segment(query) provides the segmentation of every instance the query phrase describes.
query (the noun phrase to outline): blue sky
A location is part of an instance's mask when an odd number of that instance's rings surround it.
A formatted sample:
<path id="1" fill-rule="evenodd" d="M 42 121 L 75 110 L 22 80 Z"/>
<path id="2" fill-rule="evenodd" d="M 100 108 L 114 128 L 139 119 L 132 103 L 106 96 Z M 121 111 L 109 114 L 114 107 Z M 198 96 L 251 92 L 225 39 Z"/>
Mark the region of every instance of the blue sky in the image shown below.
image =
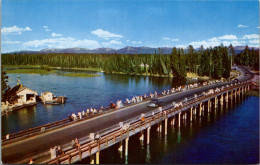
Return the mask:
<path id="1" fill-rule="evenodd" d="M 175 1 L 171 0 L 163 1 L 133 0 L 129 1 L 123 0 L 44 0 L 2 0 L 1 53 L 9 52 L 21 50 L 39 50 L 49 48 L 65 48 L 78 47 L 91 49 L 100 47 L 121 48 L 128 46 L 169 47 L 185 47 L 191 44 L 195 47 L 202 45 L 206 47 L 219 45 L 221 42 L 225 45 L 233 44 L 235 46 L 240 45 L 259 46 L 259 1 L 186 1 Z"/>

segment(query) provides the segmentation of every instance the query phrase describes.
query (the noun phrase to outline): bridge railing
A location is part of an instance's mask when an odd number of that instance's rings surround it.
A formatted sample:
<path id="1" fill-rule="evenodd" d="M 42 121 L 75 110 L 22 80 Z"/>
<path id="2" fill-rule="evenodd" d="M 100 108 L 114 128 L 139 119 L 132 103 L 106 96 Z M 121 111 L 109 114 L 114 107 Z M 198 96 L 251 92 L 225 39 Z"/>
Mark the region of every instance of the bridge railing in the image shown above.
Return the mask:
<path id="1" fill-rule="evenodd" d="M 24 138 L 34 136 L 37 134 L 43 133 L 51 130 L 55 128 L 58 128 L 63 127 L 69 124 L 71 124 L 77 122 L 84 121 L 97 116 L 116 110 L 120 110 L 121 108 L 115 109 L 111 109 L 110 107 L 107 107 L 103 109 L 103 113 L 100 113 L 85 117 L 81 119 L 79 119 L 75 121 L 71 121 L 67 118 L 62 120 L 50 123 L 25 130 L 14 133 L 8 134 L 8 139 L 6 135 L 4 136 L 2 136 L 2 143 L 5 144 L 11 143 L 14 140 L 18 138 Z M 165 96 L 182 92 L 182 90 L 180 90 L 180 91 L 164 95 L 163 95 L 160 93 L 158 93 L 156 98 L 159 98 Z M 140 102 L 133 103 L 127 104 L 125 101 L 123 108 L 131 106 L 137 104 L 142 103 Z M 145 101 L 153 99 L 149 96 L 142 101 Z M 190 89 L 195 89 L 200 87 L 204 85 L 196 87 Z M 98 109 L 99 112 L 101 109 Z"/>
<path id="2" fill-rule="evenodd" d="M 184 103 L 183 102 L 183 107 L 178 107 L 176 108 L 170 107 L 158 112 L 158 109 L 155 114 L 147 113 L 144 121 L 139 120 L 141 119 L 136 118 L 129 123 L 130 125 L 127 131 L 121 130 L 123 129 L 118 129 L 110 133 L 103 136 L 97 141 L 92 141 L 84 143 L 81 144 L 81 148 L 79 149 L 72 148 L 72 149 L 66 151 L 66 153 L 54 159 L 49 160 L 43 163 L 48 164 L 59 164 L 62 162 L 68 161 L 70 164 L 73 157 L 80 156 L 80 159 L 83 153 L 88 152 L 90 156 L 91 154 L 91 149 L 108 143 L 109 141 L 114 140 L 119 137 L 123 137 L 123 135 L 125 135 L 130 131 L 134 130 L 143 126 L 146 126 L 152 122 L 158 119 L 162 119 L 163 116 L 166 117 L 170 114 L 182 112 L 185 108 L 185 107 L 197 105 L 202 102 L 213 97 L 215 97 L 219 95 L 227 92 L 236 88 L 250 84 L 251 83 L 242 83 L 244 84 L 240 84 L 229 86 L 218 92 L 215 92 L 211 94 L 207 95 L 201 95 L 196 98 L 191 99 Z"/>

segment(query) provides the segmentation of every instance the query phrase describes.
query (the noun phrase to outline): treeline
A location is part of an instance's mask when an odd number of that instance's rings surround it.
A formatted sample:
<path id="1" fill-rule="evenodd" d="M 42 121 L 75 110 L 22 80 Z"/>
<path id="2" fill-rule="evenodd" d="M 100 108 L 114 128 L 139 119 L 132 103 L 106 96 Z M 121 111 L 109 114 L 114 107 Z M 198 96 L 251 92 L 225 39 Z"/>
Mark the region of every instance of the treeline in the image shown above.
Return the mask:
<path id="1" fill-rule="evenodd" d="M 231 63 L 235 54 L 232 52 L 233 46 L 227 47 L 221 45 L 216 47 L 204 49 L 202 45 L 197 51 L 191 45 L 187 49 L 177 48 L 173 47 L 172 53 L 167 55 L 159 54 L 140 54 L 136 55 L 114 54 L 57 54 L 53 53 L 45 54 L 6 54 L 2 55 L 2 65 L 47 65 L 51 67 L 72 68 L 98 68 L 102 69 L 106 72 L 114 73 L 137 74 L 156 75 L 160 75 L 180 77 L 186 77 L 186 72 L 192 72 L 202 76 L 208 76 L 214 78 L 229 77 L 231 67 Z"/>
<path id="2" fill-rule="evenodd" d="M 250 49 L 249 48 L 247 45 L 244 50 L 236 55 L 233 57 L 235 57 L 234 60 L 236 64 L 242 65 L 250 67 L 255 70 L 259 70 L 259 48 L 258 50 Z"/>

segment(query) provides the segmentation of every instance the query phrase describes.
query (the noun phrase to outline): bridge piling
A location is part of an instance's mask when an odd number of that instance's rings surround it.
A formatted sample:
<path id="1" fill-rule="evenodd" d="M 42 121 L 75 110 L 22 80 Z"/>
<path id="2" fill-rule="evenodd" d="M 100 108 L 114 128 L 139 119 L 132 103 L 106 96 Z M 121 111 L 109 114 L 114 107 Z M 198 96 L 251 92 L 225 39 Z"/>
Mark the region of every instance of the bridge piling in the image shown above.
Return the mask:
<path id="1" fill-rule="evenodd" d="M 190 112 L 191 110 L 190 115 L 190 121 L 192 121 L 192 118 L 193 114 L 192 116 L 193 112 L 193 107 L 191 107 L 191 108 Z"/>
<path id="2" fill-rule="evenodd" d="M 210 98 L 208 101 L 208 114 L 210 111 Z"/>
<path id="3" fill-rule="evenodd" d="M 119 147 L 118 149 L 121 153 L 123 150 L 123 148 L 122 141 L 119 142 Z"/>
<path id="4" fill-rule="evenodd" d="M 221 94 L 220 99 L 220 104 L 222 107 L 223 103 L 223 94 Z"/>
<path id="5" fill-rule="evenodd" d="M 144 140 L 144 133 L 145 132 L 141 131 L 141 135 L 139 139 L 143 142 Z"/>
<path id="6" fill-rule="evenodd" d="M 147 130 L 147 146 L 150 142 L 150 131 L 151 127 L 148 127 Z"/>
<path id="7" fill-rule="evenodd" d="M 166 116 L 165 123 L 165 135 L 167 135 L 167 130 L 168 118 Z"/>
<path id="8" fill-rule="evenodd" d="M 125 140 L 125 155 L 127 158 L 128 154 L 128 144 L 129 138 L 128 136 Z"/>
<path id="9" fill-rule="evenodd" d="M 174 126 L 175 120 L 175 119 L 176 118 L 172 117 L 171 125 Z"/>
<path id="10" fill-rule="evenodd" d="M 99 159 L 100 151 L 97 151 L 96 154 L 96 164 L 99 164 Z"/>
<path id="11" fill-rule="evenodd" d="M 178 126 L 179 128 L 181 124 L 181 120 L 180 122 L 181 118 L 181 113 L 178 113 Z"/>
<path id="12" fill-rule="evenodd" d="M 202 103 L 200 103 L 199 112 L 199 116 L 201 116 L 202 110 Z"/>
<path id="13" fill-rule="evenodd" d="M 217 97 L 215 97 L 215 110 L 217 107 L 218 102 Z"/>
<path id="14" fill-rule="evenodd" d="M 90 164 L 95 164 L 94 160 L 95 162 L 94 158 L 94 155 L 90 155 Z"/>
<path id="15" fill-rule="evenodd" d="M 227 90 L 225 101 L 226 101 L 227 104 L 228 102 L 228 95 L 229 97 L 228 92 Z"/>

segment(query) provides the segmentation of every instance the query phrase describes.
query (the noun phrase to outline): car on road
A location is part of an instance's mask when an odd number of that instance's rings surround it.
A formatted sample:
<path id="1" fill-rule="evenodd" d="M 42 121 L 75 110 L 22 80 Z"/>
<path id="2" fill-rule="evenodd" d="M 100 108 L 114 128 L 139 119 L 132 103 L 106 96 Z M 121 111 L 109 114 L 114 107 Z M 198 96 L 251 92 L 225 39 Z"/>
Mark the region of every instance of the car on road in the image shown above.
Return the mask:
<path id="1" fill-rule="evenodd" d="M 155 107 L 162 106 L 163 103 L 164 102 L 158 99 L 153 99 L 151 100 L 150 101 L 147 106 L 150 107 Z"/>

